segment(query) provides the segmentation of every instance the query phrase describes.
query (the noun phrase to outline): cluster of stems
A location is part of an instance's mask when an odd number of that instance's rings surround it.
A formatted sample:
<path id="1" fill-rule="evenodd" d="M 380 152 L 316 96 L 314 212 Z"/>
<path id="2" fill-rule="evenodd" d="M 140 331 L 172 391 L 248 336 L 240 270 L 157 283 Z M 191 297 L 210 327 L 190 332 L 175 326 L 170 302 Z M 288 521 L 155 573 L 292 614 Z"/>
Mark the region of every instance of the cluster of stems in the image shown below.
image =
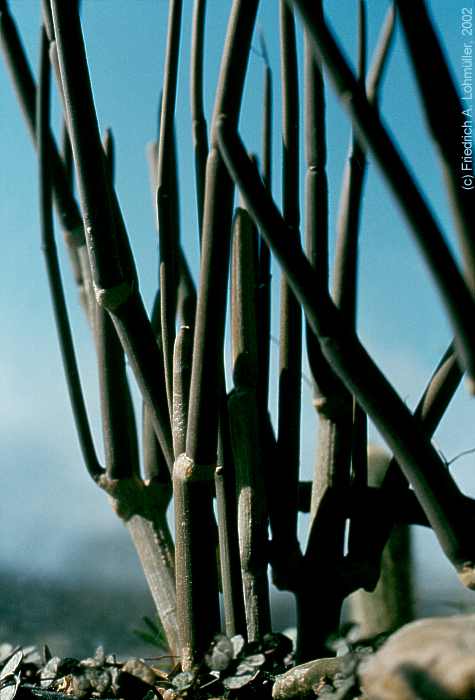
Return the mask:
<path id="1" fill-rule="evenodd" d="M 127 230 L 114 186 L 114 141 L 110 131 L 101 142 L 77 3 L 42 0 L 41 59 L 36 83 L 6 0 L 0 0 L 0 42 L 38 155 L 42 242 L 67 383 L 84 462 L 91 477 L 110 496 L 135 545 L 170 648 L 187 671 L 197 665 L 216 634 L 241 635 L 253 642 L 272 631 L 268 570 L 276 587 L 293 592 L 297 611 L 297 660 L 327 655 L 326 641 L 338 628 L 343 600 L 357 588 L 374 589 L 380 575 L 382 553 L 395 524 L 430 526 L 465 586 L 475 588 L 474 503 L 460 491 L 431 440 L 465 372 L 475 379 L 475 336 L 473 331 L 475 256 L 467 199 L 454 180 L 460 106 L 441 47 L 423 0 L 398 0 L 387 14 L 373 59 L 367 61 L 366 2 L 359 0 L 359 43 L 356 74 L 352 71 L 326 22 L 322 0 L 279 0 L 282 167 L 282 202 L 279 207 L 272 197 L 273 74 L 263 39 L 262 171 L 240 138 L 239 119 L 259 0 L 232 0 L 209 130 L 203 101 L 206 1 L 194 0 L 190 79 L 196 203 L 182 202 L 178 179 L 175 116 L 182 31 L 182 0 L 170 0 L 158 136 L 148 153 L 159 235 L 159 285 L 151 315 L 146 312 Z M 358 241 L 368 152 L 374 157 L 405 217 L 438 288 L 455 336 L 431 378 L 413 414 L 370 356 L 357 335 Z M 378 100 L 394 32 L 397 9 L 427 120 L 448 183 L 463 260 L 462 270 L 451 254 L 437 220 L 384 124 Z M 96 350 L 102 415 L 104 466 L 98 459 L 84 402 L 55 243 L 54 204 Z M 330 78 L 351 118 L 353 130 L 341 191 L 332 290 L 330 280 L 329 222 L 324 74 Z M 305 352 L 311 369 L 318 442 L 313 481 L 300 480 L 301 377 Z M 199 281 L 193 281 L 179 228 L 180 207 L 196 205 L 200 259 Z M 372 421 L 394 456 L 376 486 L 367 461 L 367 420 Z M 280 324 L 278 377 L 271 377 L 270 352 L 271 304 L 277 299 Z M 50 127 L 51 74 L 63 106 L 64 126 L 60 148 Z M 305 198 L 301 217 L 299 135 L 301 91 L 304 107 Z M 143 400 L 141 442 L 126 367 L 127 360 Z M 225 375 L 225 327 L 230 313 L 232 381 Z M 310 513 L 305 547 L 297 534 L 298 512 Z M 282 271 L 280 294 L 271 294 L 271 259 Z M 277 386 L 277 424 L 270 418 L 269 387 Z M 167 510 L 173 499 L 175 521 L 173 539 L 167 521 Z M 438 66 L 438 84 L 426 76 L 427 65 Z M 299 68 L 298 43 L 304 37 L 304 70 Z M 428 38 L 422 52 L 415 26 Z"/>

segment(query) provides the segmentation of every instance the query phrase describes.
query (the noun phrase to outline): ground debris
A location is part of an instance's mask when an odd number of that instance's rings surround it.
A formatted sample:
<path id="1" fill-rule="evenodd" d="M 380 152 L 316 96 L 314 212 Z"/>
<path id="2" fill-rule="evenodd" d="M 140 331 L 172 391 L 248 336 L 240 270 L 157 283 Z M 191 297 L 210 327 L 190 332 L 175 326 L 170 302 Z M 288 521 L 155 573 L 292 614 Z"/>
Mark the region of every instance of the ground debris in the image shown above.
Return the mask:
<path id="1" fill-rule="evenodd" d="M 292 642 L 282 634 L 267 634 L 261 642 L 246 643 L 240 635 L 230 639 L 221 634 L 215 638 L 202 664 L 191 672 L 182 672 L 179 666 L 168 672 L 163 671 L 155 666 L 153 661 L 134 658 L 119 662 L 115 655 L 107 655 L 100 646 L 95 655 L 81 660 L 75 658 L 54 656 L 46 646 L 41 649 L 32 647 L 23 649 L 6 644 L 0 644 L 0 700 L 95 700 L 161 700 L 211 700 L 216 697 L 243 700 L 254 698 L 271 699 L 273 680 L 291 665 Z"/>
<path id="2" fill-rule="evenodd" d="M 167 676 L 142 660 L 132 659 L 119 663 L 114 655 L 106 655 L 100 646 L 94 657 L 81 660 L 75 658 L 52 656 L 46 646 L 41 652 L 33 647 L 25 649 L 11 647 L 3 643 L 0 647 L 0 700 L 27 700 L 33 698 L 39 698 L 45 700 L 70 700 L 74 698 L 104 698 L 130 700 L 143 698 L 151 691 L 150 700 L 155 697 L 160 697 L 157 688 Z"/>

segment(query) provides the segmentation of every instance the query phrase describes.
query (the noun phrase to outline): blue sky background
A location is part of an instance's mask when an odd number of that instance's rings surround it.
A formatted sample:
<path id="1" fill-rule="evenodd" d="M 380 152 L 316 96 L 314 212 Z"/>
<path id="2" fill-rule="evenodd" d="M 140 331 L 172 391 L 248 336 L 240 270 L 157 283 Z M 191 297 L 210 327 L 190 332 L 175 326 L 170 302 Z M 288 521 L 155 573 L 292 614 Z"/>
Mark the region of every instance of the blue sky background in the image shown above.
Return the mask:
<path id="1" fill-rule="evenodd" d="M 102 537 L 127 538 L 126 531 L 111 512 L 107 499 L 89 480 L 81 461 L 64 382 L 40 246 L 36 158 L 3 61 L 0 65 L 0 230 L 2 238 L 0 309 L 3 335 L 0 347 L 0 567 L 20 567 L 23 571 L 59 575 L 99 528 Z M 163 69 L 168 3 L 163 0 L 82 0 L 84 33 L 100 128 L 112 127 L 116 142 L 116 185 L 136 259 L 145 304 L 150 307 L 157 281 L 157 242 L 145 147 L 156 135 L 157 103 Z M 359 324 L 361 338 L 408 403 L 413 407 L 452 336 L 434 287 L 407 228 L 370 157 L 362 219 Z M 451 217 L 435 150 L 426 133 L 424 119 L 405 53 L 403 39 L 398 28 L 382 93 L 382 112 L 457 253 Z M 177 108 L 182 234 L 193 268 L 197 271 L 197 239 L 188 80 L 192 0 L 185 0 Z M 330 231 L 334 234 L 340 187 L 350 135 L 349 123 L 327 84 L 328 172 L 330 187 Z M 88 405 L 99 445 L 100 441 L 95 361 L 88 329 L 79 306 L 67 259 L 63 254 L 63 271 Z M 274 76 L 274 196 L 280 202 L 280 110 L 277 0 L 263 0 L 257 24 L 264 35 Z M 474 405 L 462 388 L 434 439 L 448 459 L 474 446 Z M 259 152 L 264 68 L 256 35 L 243 102 L 241 132 L 249 150 Z M 206 30 L 206 111 L 210 117 L 230 1 L 209 0 Z M 457 83 L 461 75 L 460 9 L 468 3 L 450 0 L 429 0 L 428 5 L 444 43 Z M 40 0 L 13 0 L 9 1 L 35 72 L 38 52 Z M 327 4 L 328 15 L 351 62 L 356 50 L 357 1 L 341 0 Z M 435 545 L 431 533 L 418 534 L 419 569 L 430 569 L 432 586 L 443 580 L 458 589 L 456 578 Z M 316 421 L 308 388 L 303 385 L 302 457 L 303 477 L 310 478 L 316 443 Z M 373 50 L 388 4 L 385 0 L 368 0 L 369 56 Z M 452 469 L 464 489 L 473 491 L 475 456 L 462 457 Z M 90 575 L 102 577 L 101 564 L 91 562 Z M 273 334 L 278 336 L 278 319 L 274 313 Z M 278 270 L 274 270 L 274 291 L 278 290 Z M 59 109 L 55 107 L 55 124 L 59 126 Z M 302 150 L 302 183 L 305 168 Z"/>

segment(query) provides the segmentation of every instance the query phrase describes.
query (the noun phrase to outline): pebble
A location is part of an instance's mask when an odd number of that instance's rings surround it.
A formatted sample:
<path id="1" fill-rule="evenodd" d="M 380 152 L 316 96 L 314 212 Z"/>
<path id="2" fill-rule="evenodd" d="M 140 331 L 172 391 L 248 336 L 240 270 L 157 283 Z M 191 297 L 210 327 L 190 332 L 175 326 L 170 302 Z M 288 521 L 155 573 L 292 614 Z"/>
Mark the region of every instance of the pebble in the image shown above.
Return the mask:
<path id="1" fill-rule="evenodd" d="M 325 658 L 310 661 L 300 665 L 296 666 L 285 673 L 277 677 L 273 687 L 272 695 L 275 700 L 289 700 L 293 698 L 302 698 L 307 696 L 316 697 L 312 689 L 322 683 L 322 679 L 333 678 L 338 673 L 342 671 L 348 662 L 346 656 Z"/>
<path id="2" fill-rule="evenodd" d="M 365 692 L 368 700 L 414 700 L 439 697 L 445 700 L 469 700 L 475 697 L 475 615 L 459 615 L 445 618 L 428 618 L 409 623 L 390 636 L 376 654 L 362 662 L 358 670 L 362 688 Z"/>

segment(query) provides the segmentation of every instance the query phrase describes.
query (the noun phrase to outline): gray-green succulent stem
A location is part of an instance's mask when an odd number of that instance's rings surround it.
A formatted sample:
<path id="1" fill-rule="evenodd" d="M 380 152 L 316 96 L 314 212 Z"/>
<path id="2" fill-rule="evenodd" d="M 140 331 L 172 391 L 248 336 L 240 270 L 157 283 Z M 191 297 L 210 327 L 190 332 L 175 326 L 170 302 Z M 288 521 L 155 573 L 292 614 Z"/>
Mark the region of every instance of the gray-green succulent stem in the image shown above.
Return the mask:
<path id="1" fill-rule="evenodd" d="M 193 330 L 188 326 L 181 326 L 176 336 L 174 349 L 173 374 L 173 396 L 172 427 L 174 454 L 176 458 L 185 451 L 186 445 L 186 432 L 189 404 L 189 391 L 191 375 L 192 350 L 193 342 Z"/>
<path id="2" fill-rule="evenodd" d="M 175 462 L 173 473 L 173 489 L 175 514 L 176 590 L 180 657 L 183 671 L 189 671 L 202 661 L 203 655 L 218 631 L 220 622 L 218 591 L 218 573 L 216 556 L 217 538 L 216 527 L 213 514 L 213 506 L 215 465 L 200 465 L 188 458 L 186 454 L 181 454 Z"/>
<path id="3" fill-rule="evenodd" d="M 224 386 L 222 361 L 233 198 L 234 188 L 217 147 L 216 122 L 221 114 L 228 114 L 237 125 L 253 29 L 258 5 L 257 0 L 234 0 L 230 15 L 219 76 L 213 117 L 212 144 L 207 161 L 202 236 L 202 251 L 199 292 L 197 308 L 186 442 L 186 454 L 177 459 L 174 470 L 174 484 L 177 562 L 184 567 L 177 579 L 178 613 L 183 663 L 187 666 L 194 663 L 204 652 L 219 628 L 218 593 L 217 578 L 209 572 L 212 560 L 216 561 L 215 541 L 203 528 L 208 527 L 214 532 L 212 501 L 213 480 L 208 477 L 210 472 L 214 475 L 217 463 L 218 421 L 222 391 Z M 203 609 L 210 610 L 204 626 L 200 613 Z M 200 552 L 200 558 L 196 554 L 196 547 Z"/>
<path id="4" fill-rule="evenodd" d="M 248 641 L 260 640 L 270 629 L 270 606 L 267 574 L 268 560 L 267 534 L 268 519 L 262 459 L 262 448 L 259 437 L 259 418 L 257 393 L 258 369 L 258 343 L 256 319 L 256 283 L 254 225 L 248 213 L 243 209 L 237 209 L 233 229 L 231 304 L 232 345 L 234 389 L 229 396 L 228 405 L 231 439 L 235 465 L 239 545 Z"/>
<path id="5" fill-rule="evenodd" d="M 130 478 L 111 479 L 104 474 L 97 482 L 110 496 L 114 510 L 127 526 L 138 554 L 156 609 L 164 630 L 171 654 L 177 656 L 179 652 L 179 643 L 177 617 L 174 548 L 166 517 L 166 511 L 169 500 L 169 493 L 155 482 L 145 483 L 135 475 Z"/>
<path id="6" fill-rule="evenodd" d="M 97 357 L 105 459 L 107 476 L 112 479 L 126 479 L 139 474 L 140 468 L 136 424 L 134 410 L 127 377 L 124 352 L 109 314 L 105 308 L 97 304 L 92 296 L 93 312 L 93 328 Z M 112 185 L 114 178 L 114 144 L 112 133 L 108 129 L 104 141 L 104 150 L 109 178 Z"/>
<path id="7" fill-rule="evenodd" d="M 267 443 L 266 472 L 270 522 L 272 537 L 270 555 L 273 583 L 281 589 L 294 591 L 302 557 L 297 537 L 298 481 L 300 462 L 300 421 L 301 409 L 302 315 L 300 307 L 283 276 L 280 291 L 280 325 L 277 438 L 274 454 Z M 295 27 L 293 12 L 281 1 L 279 7 L 279 21 L 280 27 L 282 103 L 281 125 L 283 154 L 282 160 L 283 208 L 289 227 L 289 236 L 298 237 L 300 217 L 299 198 L 299 89 Z M 266 430 L 262 424 L 261 433 L 266 437 Z M 267 244 L 261 241 L 261 249 L 267 248 Z"/>
<path id="8" fill-rule="evenodd" d="M 180 245 L 178 254 L 179 256 L 179 279 L 177 293 L 177 315 L 183 325 L 187 325 L 194 328 L 196 309 L 196 287 L 182 246 Z M 153 200 L 154 212 L 156 213 L 157 202 L 155 194 L 157 189 L 158 147 L 158 143 L 155 141 L 149 143 L 147 147 L 147 156 L 149 167 L 149 174 Z M 176 164 L 176 142 L 174 138 L 173 143 L 173 149 L 174 153 L 173 160 Z M 173 186 L 176 187 L 174 197 L 178 198 L 178 189 L 176 181 Z M 174 176 L 175 182 L 177 178 L 177 170 L 175 167 Z M 158 214 L 157 219 L 158 224 Z"/>
<path id="9" fill-rule="evenodd" d="M 226 635 L 230 638 L 238 634 L 246 638 L 247 630 L 239 544 L 235 464 L 231 441 L 229 411 L 227 403 L 228 398 L 223 391 L 220 418 L 217 467 L 215 473 L 215 483 L 219 544 L 221 579 L 223 598 L 224 625 Z"/>

